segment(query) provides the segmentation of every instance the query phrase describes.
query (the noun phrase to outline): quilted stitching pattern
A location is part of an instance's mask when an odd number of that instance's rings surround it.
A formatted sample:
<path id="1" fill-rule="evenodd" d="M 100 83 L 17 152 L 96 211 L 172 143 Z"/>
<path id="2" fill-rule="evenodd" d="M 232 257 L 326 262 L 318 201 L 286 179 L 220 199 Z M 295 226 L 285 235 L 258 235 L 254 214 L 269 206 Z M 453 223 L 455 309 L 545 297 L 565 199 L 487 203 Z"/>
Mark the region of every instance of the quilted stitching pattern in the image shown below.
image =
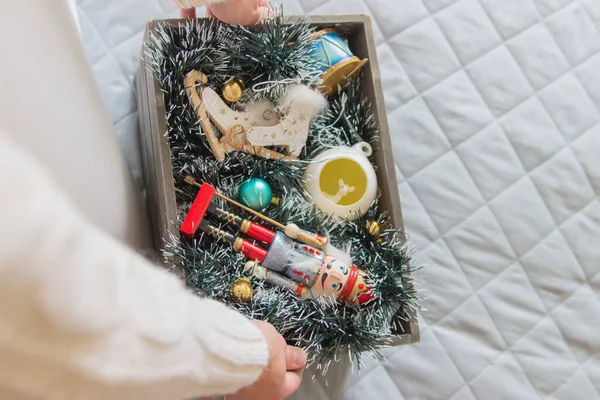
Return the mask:
<path id="1" fill-rule="evenodd" d="M 429 310 L 421 316 L 422 344 L 385 350 L 386 359 L 368 360 L 371 368 L 359 375 L 350 375 L 344 361 L 326 378 L 306 379 L 297 398 L 458 399 L 531 398 L 600 399 L 600 245 L 600 162 L 600 2 L 591 0 L 285 0 L 287 13 L 368 13 L 373 15 L 407 231 L 427 262 L 424 306 Z M 137 121 L 132 84 L 145 20 L 177 15 L 169 0 L 132 0 L 107 3 L 101 0 L 79 0 L 81 31 L 99 84 L 135 176 L 141 178 L 137 138 Z"/>

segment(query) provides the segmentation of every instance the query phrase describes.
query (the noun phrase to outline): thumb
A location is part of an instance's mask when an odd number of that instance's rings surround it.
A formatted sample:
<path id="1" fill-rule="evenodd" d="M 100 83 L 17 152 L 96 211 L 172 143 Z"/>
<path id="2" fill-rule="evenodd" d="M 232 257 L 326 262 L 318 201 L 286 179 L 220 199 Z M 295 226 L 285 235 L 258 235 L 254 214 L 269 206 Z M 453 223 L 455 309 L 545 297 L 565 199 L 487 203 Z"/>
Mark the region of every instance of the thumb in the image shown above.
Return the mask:
<path id="1" fill-rule="evenodd" d="M 286 350 L 286 370 L 291 371 L 303 368 L 305 366 L 307 358 L 306 353 L 301 349 L 297 347 L 287 345 Z"/>
<path id="2" fill-rule="evenodd" d="M 286 372 L 286 374 L 283 385 L 283 395 L 285 399 L 290 396 L 298 390 L 302 381 L 302 376 L 303 370 L 298 371 L 293 371 L 295 372 L 290 371 Z"/>

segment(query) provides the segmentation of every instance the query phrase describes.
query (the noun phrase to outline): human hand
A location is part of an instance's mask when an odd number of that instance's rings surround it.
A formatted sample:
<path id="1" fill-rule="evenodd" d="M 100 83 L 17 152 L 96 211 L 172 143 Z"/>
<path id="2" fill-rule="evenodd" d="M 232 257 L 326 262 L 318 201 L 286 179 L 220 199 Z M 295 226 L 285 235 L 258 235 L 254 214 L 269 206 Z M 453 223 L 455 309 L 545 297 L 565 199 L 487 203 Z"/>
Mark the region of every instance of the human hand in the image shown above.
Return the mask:
<path id="1" fill-rule="evenodd" d="M 291 395 L 298 389 L 301 382 L 304 368 L 306 361 L 306 354 L 299 348 L 287 345 L 284 339 L 275 329 L 272 325 L 263 321 L 252 321 L 260 329 L 264 336 L 269 348 L 269 362 L 257 381 L 251 385 L 242 389 L 234 394 L 225 396 L 227 400 L 281 400 Z"/>
<path id="2" fill-rule="evenodd" d="M 269 0 L 229 0 L 224 3 L 215 3 L 207 6 L 207 17 L 214 17 L 226 23 L 238 25 L 252 25 L 257 23 L 266 18 L 272 13 L 269 4 Z"/>

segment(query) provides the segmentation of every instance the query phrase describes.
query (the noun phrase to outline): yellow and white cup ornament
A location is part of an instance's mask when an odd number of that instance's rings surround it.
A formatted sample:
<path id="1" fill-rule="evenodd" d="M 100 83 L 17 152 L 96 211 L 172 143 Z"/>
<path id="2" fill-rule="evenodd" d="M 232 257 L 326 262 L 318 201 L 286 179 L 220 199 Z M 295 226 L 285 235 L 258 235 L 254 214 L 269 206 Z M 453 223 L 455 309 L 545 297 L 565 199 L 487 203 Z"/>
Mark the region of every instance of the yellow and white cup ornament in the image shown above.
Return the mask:
<path id="1" fill-rule="evenodd" d="M 307 168 L 305 174 L 305 186 L 315 205 L 324 212 L 340 219 L 353 219 L 367 212 L 377 195 L 377 179 L 375 171 L 368 158 L 373 152 L 372 148 L 367 142 L 361 142 L 351 147 L 341 146 L 331 148 L 323 152 L 313 159 Z"/>

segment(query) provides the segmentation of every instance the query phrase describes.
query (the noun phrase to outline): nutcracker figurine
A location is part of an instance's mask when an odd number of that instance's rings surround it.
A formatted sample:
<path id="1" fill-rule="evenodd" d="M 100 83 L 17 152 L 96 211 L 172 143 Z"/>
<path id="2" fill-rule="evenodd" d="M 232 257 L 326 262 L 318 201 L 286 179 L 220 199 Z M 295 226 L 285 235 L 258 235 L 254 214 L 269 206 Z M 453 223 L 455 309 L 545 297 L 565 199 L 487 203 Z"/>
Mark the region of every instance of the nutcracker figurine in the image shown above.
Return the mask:
<path id="1" fill-rule="evenodd" d="M 322 296 L 333 296 L 344 302 L 353 305 L 363 304 L 373 299 L 369 288 L 365 282 L 366 274 L 354 266 L 349 266 L 337 258 L 327 253 L 326 238 L 295 228 L 284 227 L 286 234 L 269 229 L 258 223 L 249 221 L 220 208 L 213 202 L 215 195 L 242 206 L 237 203 L 216 192 L 214 187 L 206 183 L 200 184 L 189 176 L 185 181 L 201 187 L 180 229 L 181 233 L 188 238 L 193 237 L 199 230 L 216 239 L 231 244 L 234 249 L 243 254 L 250 260 L 246 265 L 245 270 L 257 278 L 267 282 L 290 290 L 302 299 L 310 299 Z M 245 239 L 225 230 L 228 225 L 252 240 Z M 218 227 L 209 222 L 211 216 L 226 225 Z M 290 230 L 294 235 L 297 240 L 290 238 Z M 261 214 L 248 210 L 263 218 Z M 319 246 L 312 246 L 308 242 Z"/>

